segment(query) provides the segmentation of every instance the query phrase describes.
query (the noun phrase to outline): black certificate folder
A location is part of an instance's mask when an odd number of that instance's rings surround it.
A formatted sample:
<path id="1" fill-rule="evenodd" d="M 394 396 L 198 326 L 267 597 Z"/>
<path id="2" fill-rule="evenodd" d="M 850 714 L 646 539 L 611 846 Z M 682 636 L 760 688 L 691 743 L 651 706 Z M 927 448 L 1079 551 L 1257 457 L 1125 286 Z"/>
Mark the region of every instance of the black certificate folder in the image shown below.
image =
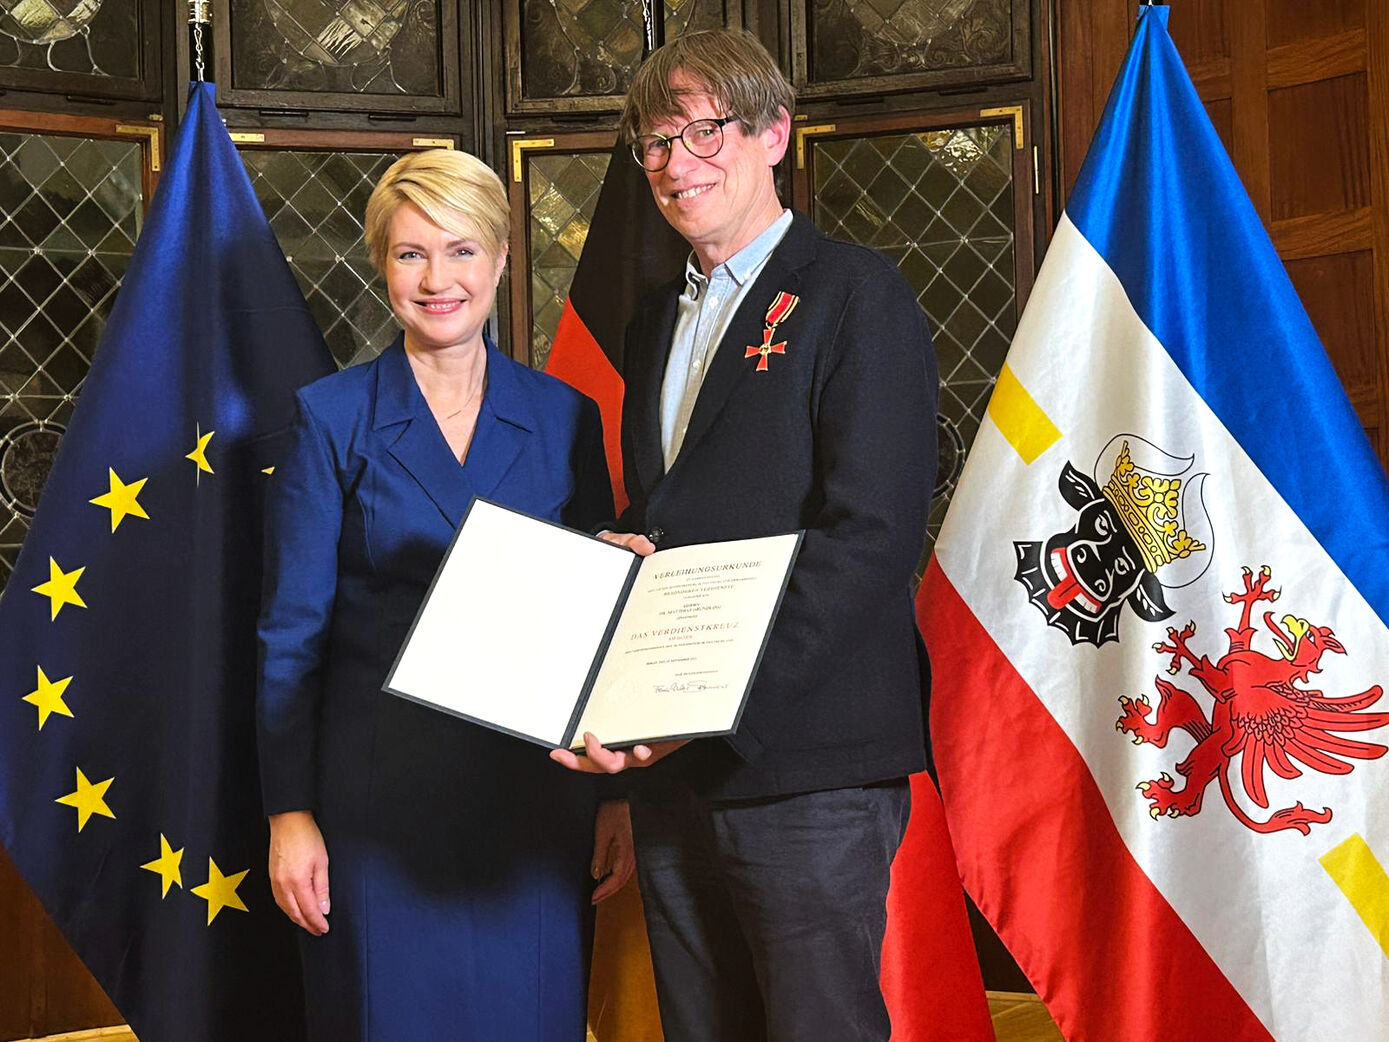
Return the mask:
<path id="1" fill-rule="evenodd" d="M 384 686 L 385 691 L 550 748 L 579 747 L 587 731 L 609 746 L 729 733 L 736 729 L 803 537 L 801 532 L 662 550 L 643 559 L 607 541 L 475 497 L 457 531 Z"/>

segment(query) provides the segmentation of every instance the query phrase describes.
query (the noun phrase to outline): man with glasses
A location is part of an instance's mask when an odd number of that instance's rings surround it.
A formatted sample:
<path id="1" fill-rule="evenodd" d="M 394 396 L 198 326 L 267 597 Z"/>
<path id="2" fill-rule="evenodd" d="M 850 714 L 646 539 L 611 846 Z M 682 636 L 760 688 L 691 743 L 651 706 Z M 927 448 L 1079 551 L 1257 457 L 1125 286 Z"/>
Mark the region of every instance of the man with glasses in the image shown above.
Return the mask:
<path id="1" fill-rule="evenodd" d="M 804 530 L 805 538 L 739 728 L 731 737 L 609 751 L 590 737 L 584 757 L 557 751 L 554 758 L 575 769 L 611 772 L 646 766 L 631 795 L 633 824 L 663 1025 L 668 1042 L 815 1040 L 886 1042 L 891 1031 L 877 981 L 889 870 L 910 810 L 905 775 L 925 768 L 923 708 L 929 673 L 913 617 L 911 583 L 926 529 L 935 462 L 936 369 L 924 317 L 893 262 L 874 251 L 828 239 L 778 201 L 772 170 L 787 151 L 793 93 L 771 57 L 749 33 L 718 31 L 684 35 L 655 52 L 637 72 L 620 123 L 662 214 L 692 247 L 684 279 L 645 303 L 626 332 L 623 448 L 629 507 L 607 537 L 635 551 Z"/>

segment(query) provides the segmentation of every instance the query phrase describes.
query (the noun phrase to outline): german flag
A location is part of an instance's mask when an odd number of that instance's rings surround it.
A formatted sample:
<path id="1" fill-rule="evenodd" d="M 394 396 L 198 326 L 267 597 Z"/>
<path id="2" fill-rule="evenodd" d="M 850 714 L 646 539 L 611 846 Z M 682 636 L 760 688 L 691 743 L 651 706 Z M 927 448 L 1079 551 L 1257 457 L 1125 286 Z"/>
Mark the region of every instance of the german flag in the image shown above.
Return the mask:
<path id="1" fill-rule="evenodd" d="M 599 403 L 615 503 L 619 512 L 626 506 L 620 440 L 623 391 L 624 331 L 641 297 L 680 276 L 690 248 L 660 215 L 642 172 L 625 141 L 616 141 L 590 227 L 545 369 Z M 640 895 L 635 881 L 598 907 L 589 997 L 589 1042 L 660 1042 L 662 1036 Z"/>
<path id="2" fill-rule="evenodd" d="M 641 297 L 680 275 L 690 248 L 660 215 L 640 167 L 634 161 L 629 147 L 620 138 L 615 144 L 588 235 L 559 324 L 546 370 L 595 400 L 601 408 L 608 462 L 618 512 L 626 506 L 620 445 L 624 330 Z"/>

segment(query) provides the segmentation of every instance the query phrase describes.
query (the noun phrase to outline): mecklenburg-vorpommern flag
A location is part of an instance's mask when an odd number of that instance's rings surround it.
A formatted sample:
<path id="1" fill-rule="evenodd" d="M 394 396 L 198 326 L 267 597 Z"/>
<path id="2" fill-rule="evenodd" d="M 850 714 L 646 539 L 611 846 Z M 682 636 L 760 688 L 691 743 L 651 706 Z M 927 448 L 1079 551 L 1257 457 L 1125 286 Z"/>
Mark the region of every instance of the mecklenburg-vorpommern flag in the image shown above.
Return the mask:
<path id="1" fill-rule="evenodd" d="M 1389 484 L 1168 37 L 1166 7 L 1141 7 L 1135 38 L 1026 310 L 935 551 L 925 605 L 937 686 L 932 719 L 942 790 L 967 886 L 1042 996 L 1069 1040 L 1181 1040 L 1337 1042 L 1383 1038 L 1389 1019 L 1389 712 Z"/>
<path id="2" fill-rule="evenodd" d="M 281 432 L 292 422 L 293 389 L 332 370 L 332 363 L 216 111 L 213 84 L 194 84 L 187 113 L 21 555 L 0 604 L 0 839 L 43 905 L 143 1042 L 270 1042 L 303 1038 L 302 1001 L 292 928 L 271 898 L 254 745 L 255 631 L 260 579 L 261 505 Z"/>

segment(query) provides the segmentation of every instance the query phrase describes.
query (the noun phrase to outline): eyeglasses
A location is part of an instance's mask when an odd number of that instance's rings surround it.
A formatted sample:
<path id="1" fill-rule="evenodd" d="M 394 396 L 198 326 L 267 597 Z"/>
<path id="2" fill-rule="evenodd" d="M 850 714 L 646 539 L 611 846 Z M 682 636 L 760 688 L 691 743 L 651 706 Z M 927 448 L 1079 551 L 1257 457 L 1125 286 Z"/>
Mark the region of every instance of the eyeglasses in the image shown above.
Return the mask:
<path id="1" fill-rule="evenodd" d="M 692 156 L 705 159 L 711 158 L 721 150 L 724 140 L 723 126 L 738 119 L 737 115 L 718 118 L 709 118 L 694 120 L 682 128 L 678 135 L 669 137 L 655 134 L 638 137 L 632 144 L 631 149 L 636 162 L 647 172 L 658 172 L 665 168 L 669 160 L 673 143 L 678 137 Z"/>

